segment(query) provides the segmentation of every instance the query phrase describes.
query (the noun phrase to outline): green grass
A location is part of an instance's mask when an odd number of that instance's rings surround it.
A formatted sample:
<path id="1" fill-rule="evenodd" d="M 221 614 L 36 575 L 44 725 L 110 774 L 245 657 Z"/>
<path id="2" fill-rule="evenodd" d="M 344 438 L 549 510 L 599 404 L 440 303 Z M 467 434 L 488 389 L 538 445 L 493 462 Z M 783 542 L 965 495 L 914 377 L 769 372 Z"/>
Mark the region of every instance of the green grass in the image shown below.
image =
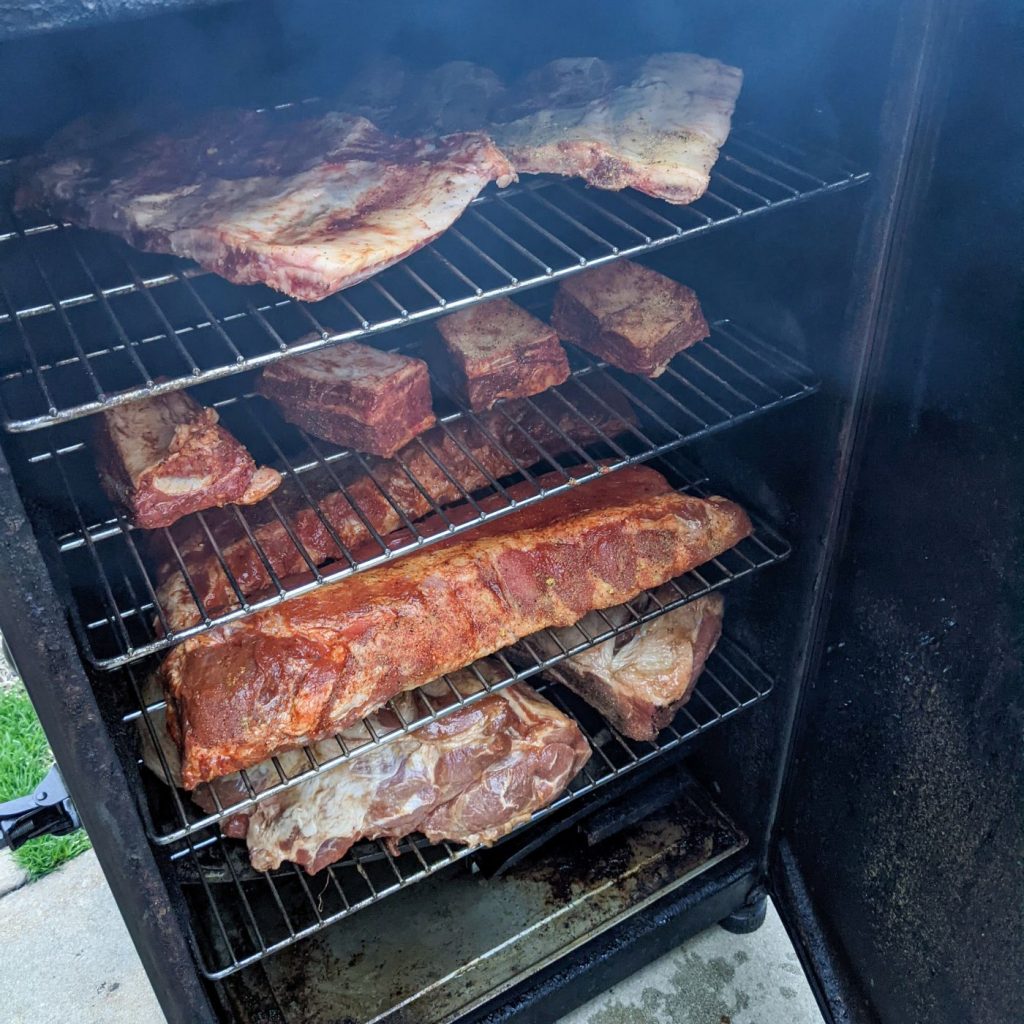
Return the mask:
<path id="1" fill-rule="evenodd" d="M 19 684 L 0 691 L 0 802 L 29 794 L 43 778 L 54 762 L 44 734 L 25 691 Z M 42 837 L 28 842 L 14 852 L 15 860 L 34 881 L 90 847 L 89 840 L 83 830 L 61 837 Z"/>

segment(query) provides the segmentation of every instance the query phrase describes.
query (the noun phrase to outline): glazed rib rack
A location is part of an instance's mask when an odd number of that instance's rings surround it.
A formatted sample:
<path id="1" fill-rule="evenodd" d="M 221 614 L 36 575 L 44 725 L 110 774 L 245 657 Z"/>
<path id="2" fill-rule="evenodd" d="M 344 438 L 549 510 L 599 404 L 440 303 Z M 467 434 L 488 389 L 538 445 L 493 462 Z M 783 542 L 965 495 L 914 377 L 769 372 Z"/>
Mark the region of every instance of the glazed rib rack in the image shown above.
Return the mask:
<path id="1" fill-rule="evenodd" d="M 709 192 L 690 206 L 672 206 L 628 190 L 619 194 L 589 189 L 580 183 L 544 176 L 529 176 L 511 189 L 485 191 L 450 230 L 429 246 L 364 283 L 315 304 L 295 302 L 261 286 L 237 287 L 174 257 L 142 253 L 113 238 L 64 226 L 43 214 L 19 217 L 0 211 L 0 417 L 8 430 L 25 432 L 91 413 L 117 403 L 226 376 L 337 341 L 361 338 L 435 316 L 493 296 L 514 293 L 608 260 L 636 255 L 746 218 L 860 184 L 869 176 L 838 158 L 773 140 L 755 128 L 735 129 L 713 170 Z M 8 189 L 0 164 L 0 195 Z"/>

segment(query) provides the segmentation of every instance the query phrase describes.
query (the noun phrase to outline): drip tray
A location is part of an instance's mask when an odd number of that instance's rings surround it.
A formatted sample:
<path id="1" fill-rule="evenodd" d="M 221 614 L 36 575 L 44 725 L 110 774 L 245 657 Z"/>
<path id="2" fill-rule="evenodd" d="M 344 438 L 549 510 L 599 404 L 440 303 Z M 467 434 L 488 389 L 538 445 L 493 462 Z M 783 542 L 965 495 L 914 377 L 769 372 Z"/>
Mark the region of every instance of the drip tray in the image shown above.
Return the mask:
<path id="1" fill-rule="evenodd" d="M 258 989 L 268 984 L 255 1017 L 242 1009 L 256 993 L 245 999 L 246 971 L 229 985 L 244 1019 L 268 1021 L 268 995 L 286 1024 L 442 1024 L 490 999 L 743 848 L 748 840 L 703 791 L 677 769 L 676 795 L 661 810 L 607 838 L 612 808 L 560 835 L 539 853 L 497 878 L 485 879 L 480 871 L 467 870 L 431 878 L 264 962 Z"/>

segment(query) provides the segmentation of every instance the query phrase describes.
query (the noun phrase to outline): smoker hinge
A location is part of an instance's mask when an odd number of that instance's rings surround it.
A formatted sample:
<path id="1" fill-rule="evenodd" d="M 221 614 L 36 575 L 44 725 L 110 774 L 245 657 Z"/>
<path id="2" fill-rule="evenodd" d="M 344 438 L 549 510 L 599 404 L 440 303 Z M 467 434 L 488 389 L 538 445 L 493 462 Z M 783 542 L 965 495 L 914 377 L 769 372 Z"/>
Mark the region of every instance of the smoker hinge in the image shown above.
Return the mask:
<path id="1" fill-rule="evenodd" d="M 58 769 L 55 764 L 32 794 L 0 804 L 0 847 L 18 848 L 29 840 L 44 835 L 60 836 L 68 834 L 81 826 L 80 818 L 66 790 Z"/>

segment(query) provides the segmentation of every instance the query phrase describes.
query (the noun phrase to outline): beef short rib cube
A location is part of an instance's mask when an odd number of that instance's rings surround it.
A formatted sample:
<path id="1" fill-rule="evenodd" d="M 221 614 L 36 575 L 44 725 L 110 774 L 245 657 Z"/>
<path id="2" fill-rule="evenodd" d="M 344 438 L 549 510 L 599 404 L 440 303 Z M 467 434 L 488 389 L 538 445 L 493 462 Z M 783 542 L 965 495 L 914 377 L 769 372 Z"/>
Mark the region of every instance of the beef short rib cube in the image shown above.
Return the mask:
<path id="1" fill-rule="evenodd" d="M 648 268 L 626 261 L 617 261 L 569 278 L 560 285 L 555 299 L 552 322 L 559 336 L 622 370 L 651 377 L 658 377 L 677 353 L 710 335 L 696 295 L 692 290 Z"/>
<path id="2" fill-rule="evenodd" d="M 490 409 L 500 399 L 521 398 L 537 394 L 568 379 L 569 371 L 566 355 L 553 329 L 509 300 L 501 298 L 456 312 L 438 321 L 438 328 L 451 361 L 450 367 L 439 368 L 440 374 L 475 412 Z"/>
<path id="3" fill-rule="evenodd" d="M 435 423 L 432 407 L 427 365 L 420 359 L 385 352 L 351 341 L 319 352 L 279 362 L 262 371 L 258 392 L 276 404 L 284 418 L 315 436 L 361 452 L 388 457 Z"/>

